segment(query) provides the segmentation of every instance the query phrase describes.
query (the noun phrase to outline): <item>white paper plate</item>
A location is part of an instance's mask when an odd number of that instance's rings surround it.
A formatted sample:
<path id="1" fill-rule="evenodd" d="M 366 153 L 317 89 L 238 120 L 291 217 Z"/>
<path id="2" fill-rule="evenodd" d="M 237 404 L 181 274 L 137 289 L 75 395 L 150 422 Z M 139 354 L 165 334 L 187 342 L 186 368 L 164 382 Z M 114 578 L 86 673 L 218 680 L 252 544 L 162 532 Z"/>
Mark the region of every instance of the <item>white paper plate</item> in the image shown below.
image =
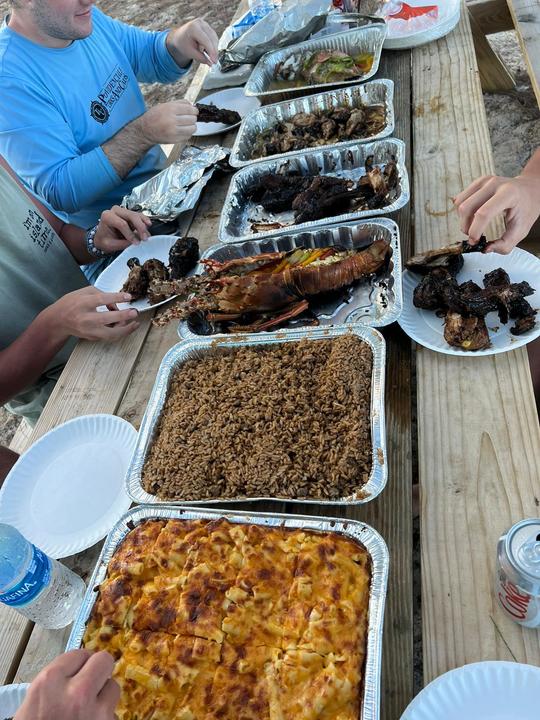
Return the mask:
<path id="1" fill-rule="evenodd" d="M 540 681 L 540 668 L 529 665 L 509 662 L 487 661 L 467 665 L 447 673 L 434 680 L 414 699 L 402 715 L 401 720 L 537 720 L 540 716 L 539 703 Z"/>
<path id="2" fill-rule="evenodd" d="M 97 414 L 78 417 L 55 428 L 38 440 L 13 466 L 0 492 L 0 521 L 14 526 L 29 540 L 53 558 L 65 557 L 84 550 L 104 538 L 131 503 L 124 487 L 125 477 L 137 439 L 137 432 L 130 423 L 114 415 Z"/>
<path id="3" fill-rule="evenodd" d="M 461 350 L 450 346 L 444 339 L 444 319 L 439 317 L 432 311 L 417 309 L 413 304 L 413 291 L 422 279 L 419 274 L 406 270 L 403 274 L 403 312 L 398 322 L 404 331 L 416 342 L 434 351 L 450 355 L 470 356 L 484 356 L 496 354 L 519 348 L 540 336 L 540 312 L 537 318 L 536 326 L 529 332 L 519 336 L 514 336 L 509 332 L 514 321 L 510 321 L 505 325 L 501 324 L 496 312 L 487 315 L 486 320 L 492 347 L 474 352 Z M 512 282 L 526 281 L 537 291 L 527 299 L 532 307 L 540 310 L 540 260 L 530 253 L 516 247 L 510 255 L 473 253 L 464 255 L 464 266 L 457 277 L 459 284 L 472 279 L 481 287 L 484 274 L 500 267 L 507 271 Z M 497 332 L 491 329 L 498 328 Z"/>
<path id="4" fill-rule="evenodd" d="M 459 22 L 461 11 L 461 0 L 414 0 L 406 0 L 407 4 L 418 7 L 439 4 L 439 13 L 437 21 L 433 22 L 421 17 L 412 19 L 408 21 L 392 20 L 388 21 L 388 33 L 383 46 L 386 49 L 404 49 L 411 48 L 440 39 L 452 31 Z"/>
<path id="5" fill-rule="evenodd" d="M 7 718 L 13 717 L 24 701 L 29 684 L 13 684 L 11 685 L 0 686 L 0 720 Z"/>
<path id="6" fill-rule="evenodd" d="M 237 87 L 222 90 L 202 98 L 200 102 L 204 104 L 213 104 L 219 108 L 238 111 L 242 119 L 261 105 L 260 100 L 254 97 L 247 97 L 244 93 L 243 88 Z M 238 126 L 240 122 L 230 125 L 226 125 L 222 123 L 204 123 L 198 122 L 196 131 L 193 137 L 202 137 L 224 132 Z"/>
<path id="7" fill-rule="evenodd" d="M 111 292 L 116 293 L 120 291 L 129 274 L 127 262 L 130 258 L 137 257 L 141 265 L 147 260 L 155 258 L 160 260 L 167 266 L 169 261 L 169 250 L 179 237 L 171 235 L 155 235 L 138 245 L 127 247 L 98 277 L 94 286 L 104 292 Z M 156 307 L 172 300 L 174 295 L 152 306 L 146 298 L 137 300 L 130 303 L 118 303 L 118 308 L 123 309 L 131 307 L 143 312 Z"/>

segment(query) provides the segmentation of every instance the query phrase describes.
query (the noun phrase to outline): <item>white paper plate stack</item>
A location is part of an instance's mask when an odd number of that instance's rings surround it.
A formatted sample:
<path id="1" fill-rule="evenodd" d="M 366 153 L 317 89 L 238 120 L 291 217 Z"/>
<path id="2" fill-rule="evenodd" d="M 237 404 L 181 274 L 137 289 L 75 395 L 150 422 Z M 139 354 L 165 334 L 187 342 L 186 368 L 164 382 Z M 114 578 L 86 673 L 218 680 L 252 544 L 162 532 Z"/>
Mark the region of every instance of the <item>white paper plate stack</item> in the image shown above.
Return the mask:
<path id="1" fill-rule="evenodd" d="M 461 0 L 406 0 L 407 4 L 413 7 L 423 7 L 429 5 L 438 5 L 438 19 L 434 20 L 428 16 L 422 16 L 406 21 L 400 19 L 388 21 L 388 34 L 384 44 L 384 49 L 405 49 L 414 47 L 440 39 L 452 31 L 460 20 L 461 6 Z M 390 12 L 398 10 L 400 3 L 392 0 Z"/>
<path id="2" fill-rule="evenodd" d="M 13 684 L 0 687 L 0 719 L 9 718 L 13 717 L 22 704 L 25 698 L 29 684 Z"/>

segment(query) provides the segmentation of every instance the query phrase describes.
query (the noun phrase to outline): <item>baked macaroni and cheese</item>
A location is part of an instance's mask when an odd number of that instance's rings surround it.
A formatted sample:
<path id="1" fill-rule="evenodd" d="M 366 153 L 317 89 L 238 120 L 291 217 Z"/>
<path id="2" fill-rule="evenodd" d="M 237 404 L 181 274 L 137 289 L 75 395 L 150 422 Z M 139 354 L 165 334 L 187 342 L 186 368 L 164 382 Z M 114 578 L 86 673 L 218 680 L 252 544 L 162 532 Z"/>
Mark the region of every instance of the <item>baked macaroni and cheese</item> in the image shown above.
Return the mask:
<path id="1" fill-rule="evenodd" d="M 117 660 L 114 676 L 123 690 L 116 717 L 123 720 L 359 720 L 366 646 L 371 568 L 369 553 L 358 543 L 340 534 L 236 524 L 221 520 L 147 520 L 130 531 L 113 556 L 86 629 L 82 645 L 91 650 L 108 650 Z"/>

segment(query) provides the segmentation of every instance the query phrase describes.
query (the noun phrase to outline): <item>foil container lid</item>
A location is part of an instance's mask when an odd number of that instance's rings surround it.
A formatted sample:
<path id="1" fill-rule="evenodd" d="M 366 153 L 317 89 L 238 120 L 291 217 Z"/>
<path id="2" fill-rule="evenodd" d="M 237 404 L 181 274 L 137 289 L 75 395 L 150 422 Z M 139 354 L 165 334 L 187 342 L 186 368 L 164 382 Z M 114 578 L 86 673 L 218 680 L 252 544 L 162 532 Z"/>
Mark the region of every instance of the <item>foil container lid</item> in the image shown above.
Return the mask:
<path id="1" fill-rule="evenodd" d="M 152 218 L 166 222 L 173 220 L 182 213 L 192 209 L 198 200 L 203 190 L 216 168 L 216 164 L 228 157 L 230 151 L 217 145 L 200 149 L 194 146 L 189 146 L 184 149 L 178 159 L 162 171 L 144 183 L 134 188 L 129 196 L 124 197 L 122 204 L 126 208 L 140 211 Z"/>
<path id="2" fill-rule="evenodd" d="M 222 69 L 245 63 L 255 64 L 262 55 L 269 51 L 295 44 L 301 42 L 320 29 L 325 25 L 327 16 L 331 8 L 331 0 L 286 0 L 281 7 L 268 14 L 242 35 L 219 54 L 219 62 Z"/>

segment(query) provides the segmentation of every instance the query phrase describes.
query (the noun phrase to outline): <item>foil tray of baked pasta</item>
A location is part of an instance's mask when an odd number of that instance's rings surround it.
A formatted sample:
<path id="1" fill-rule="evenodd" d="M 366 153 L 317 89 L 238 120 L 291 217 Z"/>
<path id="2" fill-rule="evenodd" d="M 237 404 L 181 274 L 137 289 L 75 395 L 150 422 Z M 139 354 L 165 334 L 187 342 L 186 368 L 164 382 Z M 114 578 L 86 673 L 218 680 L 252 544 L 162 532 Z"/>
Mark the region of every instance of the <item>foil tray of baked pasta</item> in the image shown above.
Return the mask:
<path id="1" fill-rule="evenodd" d="M 113 676 L 122 691 L 116 713 L 125 720 L 141 718 L 231 720 L 241 717 L 291 720 L 300 717 L 310 720 L 340 716 L 341 720 L 379 720 L 383 621 L 389 562 L 388 548 L 379 533 L 360 521 L 324 517 L 215 510 L 165 506 L 141 506 L 128 511 L 108 535 L 65 649 L 84 647 L 91 651 L 109 651 L 116 660 Z"/>

